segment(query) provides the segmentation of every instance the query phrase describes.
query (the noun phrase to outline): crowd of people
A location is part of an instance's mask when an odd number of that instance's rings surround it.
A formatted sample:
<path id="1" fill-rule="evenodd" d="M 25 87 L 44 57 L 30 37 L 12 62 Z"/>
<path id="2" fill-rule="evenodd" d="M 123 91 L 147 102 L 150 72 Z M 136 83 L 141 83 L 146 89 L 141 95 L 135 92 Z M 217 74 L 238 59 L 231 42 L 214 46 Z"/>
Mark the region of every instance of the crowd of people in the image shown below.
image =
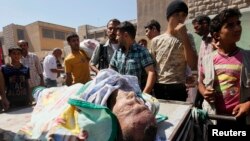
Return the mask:
<path id="1" fill-rule="evenodd" d="M 158 99 L 186 101 L 188 94 L 186 85 L 188 82 L 193 69 L 198 71 L 198 79 L 192 81 L 197 81 L 198 93 L 194 105 L 207 111 L 208 113 L 232 116 L 237 118 L 237 122 L 229 124 L 249 124 L 250 98 L 250 52 L 239 47 L 235 44 L 240 40 L 242 29 L 240 19 L 242 15 L 238 9 L 226 9 L 222 11 L 212 19 L 205 15 L 200 15 L 193 19 L 192 23 L 195 33 L 202 38 L 199 49 L 199 53 L 197 53 L 192 33 L 188 32 L 184 23 L 188 15 L 188 6 L 182 1 L 173 1 L 168 6 L 166 12 L 166 31 L 161 34 L 161 25 L 155 20 L 150 21 L 144 26 L 147 39 L 142 39 L 136 43 L 136 29 L 134 25 L 127 21 L 121 22 L 117 19 L 111 19 L 107 24 L 107 33 L 108 39 L 106 43 L 96 47 L 91 58 L 80 48 L 79 36 L 75 33 L 72 33 L 67 36 L 67 40 L 72 52 L 64 59 L 63 68 L 57 66 L 57 60 L 62 56 L 62 50 L 58 49 L 54 49 L 51 55 L 45 57 L 42 68 L 37 56 L 34 53 L 28 52 L 28 42 L 23 40 L 17 42 L 17 46 L 9 48 L 10 63 L 6 64 L 1 67 L 1 88 L 2 106 L 6 110 L 12 105 L 29 104 L 33 102 L 32 93 L 38 86 L 53 87 L 57 87 L 56 80 L 59 73 L 66 73 L 66 84 L 69 88 L 79 83 L 84 84 L 106 78 L 102 77 L 98 77 L 99 74 L 108 70 L 109 74 L 114 74 L 134 76 L 136 82 L 140 88 L 142 93 L 150 94 Z M 106 106 L 114 113 L 118 120 L 119 125 L 121 129 L 119 133 L 127 137 L 116 137 L 122 140 L 146 140 L 143 134 L 147 125 L 152 129 L 152 133 L 156 134 L 154 128 L 155 122 L 152 118 L 145 120 L 145 116 L 151 117 L 151 113 L 137 115 L 138 119 L 131 118 L 130 123 L 125 123 L 125 116 L 113 106 L 118 102 L 112 102 L 112 100 L 117 101 L 125 95 L 129 95 L 130 91 L 134 91 L 131 97 L 137 104 L 141 104 L 135 93 L 135 89 L 129 89 L 122 87 L 118 87 L 109 91 L 102 91 L 104 94 L 115 95 L 110 97 Z M 124 83 L 111 78 L 109 85 L 113 86 Z M 90 71 L 96 72 L 98 79 L 91 80 Z M 132 129 L 138 130 L 141 136 L 133 135 Z M 129 112 L 133 113 L 139 110 L 131 108 Z M 157 135 L 150 135 L 149 141 Z M 110 86 L 103 84 L 102 87 L 110 88 Z M 217 124 L 225 124 L 225 121 L 221 121 Z M 89 92 L 95 91 L 94 87 Z M 133 87 L 126 83 L 126 86 Z M 137 125 L 134 127 L 130 124 Z M 146 107 L 144 105 L 141 110 Z"/>

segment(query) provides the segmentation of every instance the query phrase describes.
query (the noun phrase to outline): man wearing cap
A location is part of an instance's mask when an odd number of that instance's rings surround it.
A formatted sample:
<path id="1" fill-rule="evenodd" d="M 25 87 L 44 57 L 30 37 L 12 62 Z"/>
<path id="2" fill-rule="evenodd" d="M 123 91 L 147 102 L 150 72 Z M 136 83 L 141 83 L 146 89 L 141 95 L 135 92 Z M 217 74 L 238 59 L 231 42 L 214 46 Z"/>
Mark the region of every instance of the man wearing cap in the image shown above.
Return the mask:
<path id="1" fill-rule="evenodd" d="M 152 39 L 151 47 L 151 51 L 152 55 L 156 62 L 156 69 L 158 77 L 154 88 L 155 92 L 156 98 L 165 99 L 175 100 L 186 101 L 187 96 L 186 85 L 185 87 L 186 76 L 185 71 L 186 73 L 187 64 L 191 69 L 195 69 L 197 66 L 197 55 L 195 50 L 192 46 L 189 35 L 187 34 L 187 30 L 184 24 L 186 18 L 188 14 L 188 7 L 183 1 L 177 0 L 173 1 L 168 5 L 166 13 L 167 23 L 167 31 L 161 35 L 158 36 Z"/>
<path id="2" fill-rule="evenodd" d="M 151 40 L 155 37 L 159 35 L 160 35 L 160 31 L 161 27 L 158 21 L 157 21 L 153 19 L 154 20 L 151 20 L 144 26 L 146 34 L 145 35 L 149 38 L 147 39 Z"/>

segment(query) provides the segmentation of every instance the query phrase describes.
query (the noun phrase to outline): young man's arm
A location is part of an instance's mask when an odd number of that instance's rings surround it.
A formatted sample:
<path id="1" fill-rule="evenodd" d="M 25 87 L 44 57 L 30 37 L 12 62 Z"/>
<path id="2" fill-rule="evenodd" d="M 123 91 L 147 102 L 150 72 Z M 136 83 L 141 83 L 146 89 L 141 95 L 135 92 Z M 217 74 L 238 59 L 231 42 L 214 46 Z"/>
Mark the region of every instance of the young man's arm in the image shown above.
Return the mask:
<path id="1" fill-rule="evenodd" d="M 66 84 L 67 86 L 71 86 L 73 81 L 71 73 L 66 73 Z"/>
<path id="2" fill-rule="evenodd" d="M 215 96 L 214 98 L 215 92 L 215 91 L 212 87 L 208 87 L 206 88 L 202 81 L 203 81 L 204 77 L 204 75 L 201 75 L 200 78 L 198 85 L 198 88 L 200 92 L 204 98 L 207 102 L 212 103 L 215 101 Z"/>
<path id="3" fill-rule="evenodd" d="M 96 73 L 97 75 L 99 71 L 97 67 L 91 64 L 91 61 L 90 63 L 89 66 L 90 64 L 90 69 Z"/>
<path id="4" fill-rule="evenodd" d="M 250 100 L 247 101 L 236 106 L 233 110 L 232 114 L 237 118 L 242 117 L 240 116 L 247 115 L 250 111 Z"/>
<path id="5" fill-rule="evenodd" d="M 56 68 L 50 69 L 51 72 L 56 73 L 64 73 L 64 69 L 62 68 L 63 69 Z"/>
<path id="6" fill-rule="evenodd" d="M 97 46 L 94 51 L 92 56 L 89 62 L 90 66 L 90 69 L 96 73 L 96 75 L 99 71 L 99 70 L 96 66 L 98 63 L 99 58 L 100 54 L 100 46 Z"/>
<path id="7" fill-rule="evenodd" d="M 47 67 L 49 67 L 51 72 L 59 74 L 62 73 L 64 73 L 64 68 L 60 67 L 59 69 L 57 66 L 57 60 L 54 58 L 50 57 L 50 59 L 49 57 L 47 61 L 49 62 L 45 65 L 47 65 Z"/>
<path id="8" fill-rule="evenodd" d="M 150 94 L 152 90 L 156 80 L 156 74 L 155 69 L 153 65 L 153 64 L 148 66 L 145 68 L 145 72 L 146 71 L 148 75 L 146 85 L 143 91 L 145 93 L 146 93 Z"/>
<path id="9" fill-rule="evenodd" d="M 72 66 L 70 61 L 66 58 L 64 61 L 64 63 L 65 67 L 64 67 L 66 74 L 66 84 L 67 86 L 71 86 L 73 82 L 72 73 L 71 74 L 72 70 Z"/>
<path id="10" fill-rule="evenodd" d="M 182 42 L 184 46 L 184 54 L 188 65 L 192 70 L 196 70 L 197 68 L 197 61 L 198 57 L 196 51 L 193 49 L 187 33 L 187 30 L 185 24 L 183 24 L 179 23 L 175 29 L 177 31 L 178 35 L 181 39 Z"/>

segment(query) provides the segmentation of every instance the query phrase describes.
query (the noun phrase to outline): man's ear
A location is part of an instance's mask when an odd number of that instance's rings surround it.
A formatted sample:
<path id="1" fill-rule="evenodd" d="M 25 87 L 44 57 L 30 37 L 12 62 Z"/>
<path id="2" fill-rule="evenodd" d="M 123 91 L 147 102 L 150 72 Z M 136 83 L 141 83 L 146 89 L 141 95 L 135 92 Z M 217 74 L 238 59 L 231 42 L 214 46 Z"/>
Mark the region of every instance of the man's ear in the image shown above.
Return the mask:
<path id="1" fill-rule="evenodd" d="M 152 29 L 155 31 L 157 30 L 155 26 L 154 25 Z"/>

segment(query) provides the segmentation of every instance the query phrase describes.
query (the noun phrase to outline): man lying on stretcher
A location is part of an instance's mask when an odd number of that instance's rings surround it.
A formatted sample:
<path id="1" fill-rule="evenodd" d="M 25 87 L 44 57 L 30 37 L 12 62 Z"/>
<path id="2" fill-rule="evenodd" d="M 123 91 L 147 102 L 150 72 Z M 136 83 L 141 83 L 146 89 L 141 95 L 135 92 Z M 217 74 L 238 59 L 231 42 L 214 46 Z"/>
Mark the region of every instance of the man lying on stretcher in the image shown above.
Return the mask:
<path id="1" fill-rule="evenodd" d="M 96 78 L 85 85 L 80 84 L 76 84 L 69 87 L 65 86 L 61 87 L 45 89 L 40 87 L 34 91 L 34 96 L 37 100 L 37 103 L 32 114 L 31 122 L 21 129 L 15 139 L 17 140 L 32 139 L 47 140 L 51 139 L 61 141 L 68 140 L 109 141 L 113 140 L 146 141 L 154 141 L 156 136 L 157 130 L 155 115 L 156 115 L 159 109 L 159 102 L 151 96 L 147 94 L 142 94 L 136 76 L 121 75 L 114 71 L 109 69 L 104 69 L 96 77 Z"/>

